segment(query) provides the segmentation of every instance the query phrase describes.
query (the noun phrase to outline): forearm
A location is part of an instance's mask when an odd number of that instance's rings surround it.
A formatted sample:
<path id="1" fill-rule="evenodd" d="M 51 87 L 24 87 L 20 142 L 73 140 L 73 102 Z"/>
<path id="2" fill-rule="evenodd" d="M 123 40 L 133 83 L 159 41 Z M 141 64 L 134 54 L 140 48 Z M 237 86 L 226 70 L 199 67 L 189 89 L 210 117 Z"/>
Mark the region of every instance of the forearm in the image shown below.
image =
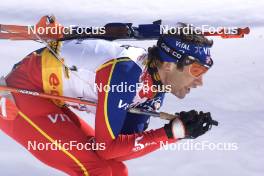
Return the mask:
<path id="1" fill-rule="evenodd" d="M 165 145 L 169 144 L 174 143 L 179 140 L 175 139 L 168 139 L 168 140 L 164 142 L 164 140 L 162 143 L 162 141 L 157 144 L 153 145 L 147 146 L 144 151 L 142 151 L 134 153 L 128 154 L 128 155 L 116 158 L 114 159 L 117 161 L 125 161 L 141 157 L 155 151 L 159 149 L 164 145 Z"/>
<path id="2" fill-rule="evenodd" d="M 105 159 L 127 160 L 130 159 L 141 156 L 156 150 L 159 148 L 161 143 L 172 142 L 172 140 L 169 140 L 165 132 L 164 128 L 159 128 L 161 129 L 147 131 L 145 132 L 128 135 L 120 135 L 115 139 L 111 141 L 109 141 L 105 143 L 106 145 L 105 150 L 97 151 L 98 155 Z M 97 142 L 104 142 L 99 139 Z"/>

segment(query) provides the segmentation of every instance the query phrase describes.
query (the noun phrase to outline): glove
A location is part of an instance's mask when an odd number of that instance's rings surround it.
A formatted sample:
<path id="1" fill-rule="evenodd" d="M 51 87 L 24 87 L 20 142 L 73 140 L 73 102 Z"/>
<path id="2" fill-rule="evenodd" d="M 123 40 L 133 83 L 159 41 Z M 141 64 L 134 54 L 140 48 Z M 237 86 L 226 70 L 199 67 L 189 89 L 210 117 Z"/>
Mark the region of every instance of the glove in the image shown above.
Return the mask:
<path id="1" fill-rule="evenodd" d="M 212 125 L 218 125 L 218 122 L 212 120 L 211 115 L 208 111 L 208 113 L 198 112 L 194 110 L 192 110 L 188 112 L 183 111 L 177 114 L 175 114 L 179 117 L 175 119 L 170 121 L 170 123 L 165 125 L 165 130 L 168 137 L 169 138 L 175 138 L 180 139 L 185 138 L 189 138 L 193 139 L 204 134 L 209 130 L 211 129 Z"/>

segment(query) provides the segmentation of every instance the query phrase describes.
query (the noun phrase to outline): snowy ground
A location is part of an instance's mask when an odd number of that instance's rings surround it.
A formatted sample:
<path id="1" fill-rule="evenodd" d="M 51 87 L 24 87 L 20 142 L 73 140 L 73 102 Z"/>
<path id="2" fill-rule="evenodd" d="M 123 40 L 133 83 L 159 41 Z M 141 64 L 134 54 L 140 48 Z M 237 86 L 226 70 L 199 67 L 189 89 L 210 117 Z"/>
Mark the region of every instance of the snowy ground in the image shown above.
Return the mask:
<path id="1" fill-rule="evenodd" d="M 190 151 L 180 150 L 158 151 L 144 157 L 126 162 L 131 176 L 148 175 L 158 176 L 162 175 L 195 176 L 213 175 L 218 176 L 228 175 L 237 176 L 263 176 L 264 150 L 264 115 L 264 67 L 263 53 L 264 47 L 264 16 L 262 12 L 263 3 L 257 0 L 248 2 L 243 0 L 230 1 L 191 1 L 186 4 L 182 1 L 156 1 L 149 4 L 150 1 L 100 1 L 100 5 L 95 1 L 53 1 L 49 0 L 43 1 L 34 1 L 30 0 L 20 1 L 11 0 L 0 4 L 0 22 L 14 24 L 32 24 L 37 21 L 39 17 L 48 13 L 54 13 L 63 24 L 101 25 L 107 22 L 118 21 L 141 23 L 148 22 L 161 18 L 171 25 L 175 21 L 184 21 L 196 24 L 203 24 L 237 26 L 248 26 L 253 27 L 250 35 L 243 39 L 228 40 L 216 39 L 212 53 L 215 64 L 205 77 L 203 87 L 193 91 L 183 100 L 179 100 L 169 95 L 165 101 L 163 111 L 174 112 L 184 110 L 197 109 L 211 112 L 214 118 L 220 122 L 220 127 L 214 128 L 211 132 L 196 140 L 192 143 L 208 141 L 214 143 L 235 143 L 239 149 L 235 151 L 212 151 L 208 149 L 204 151 Z M 0 132 L 0 163 L 1 175 L 10 176 L 16 175 L 61 176 L 65 174 L 46 166 L 30 155 L 27 151 Z M 33 50 L 42 46 L 41 44 L 32 42 L 17 42 L 0 40 L 0 75 L 7 74 L 14 64 Z M 132 44 L 145 47 L 153 45 L 153 41 L 146 42 L 132 42 Z M 151 127 L 160 127 L 164 122 L 152 118 Z M 94 123 L 90 119 L 88 123 Z M 141 14 L 144 9 L 144 15 Z"/>

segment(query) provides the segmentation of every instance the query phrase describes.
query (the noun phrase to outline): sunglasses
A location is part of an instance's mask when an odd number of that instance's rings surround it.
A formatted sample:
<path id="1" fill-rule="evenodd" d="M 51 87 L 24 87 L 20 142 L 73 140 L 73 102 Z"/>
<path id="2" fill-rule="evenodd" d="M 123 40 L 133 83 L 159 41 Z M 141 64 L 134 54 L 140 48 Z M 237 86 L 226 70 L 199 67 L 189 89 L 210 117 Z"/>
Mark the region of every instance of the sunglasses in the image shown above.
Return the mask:
<path id="1" fill-rule="evenodd" d="M 198 60 L 191 56 L 187 56 L 189 57 L 185 57 L 185 60 L 184 58 L 181 64 L 186 66 L 189 65 L 190 65 L 189 67 L 189 71 L 190 75 L 196 78 L 198 78 L 202 75 L 204 74 L 209 70 L 210 66 L 204 65 L 197 61 Z"/>
<path id="2" fill-rule="evenodd" d="M 189 68 L 189 72 L 193 77 L 198 78 L 202 75 L 206 73 L 209 69 L 210 68 L 197 62 L 193 62 L 190 66 Z"/>

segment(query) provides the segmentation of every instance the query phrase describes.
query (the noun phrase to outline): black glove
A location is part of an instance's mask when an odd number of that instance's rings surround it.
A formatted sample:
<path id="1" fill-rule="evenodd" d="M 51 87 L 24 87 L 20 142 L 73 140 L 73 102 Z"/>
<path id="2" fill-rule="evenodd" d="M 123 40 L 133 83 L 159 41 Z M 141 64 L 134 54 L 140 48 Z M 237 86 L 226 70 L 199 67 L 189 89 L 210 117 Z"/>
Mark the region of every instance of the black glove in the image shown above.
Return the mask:
<path id="1" fill-rule="evenodd" d="M 193 139 L 204 134 L 209 130 L 211 129 L 212 125 L 218 125 L 217 121 L 212 120 L 210 112 L 204 113 L 202 111 L 198 113 L 197 111 L 193 110 L 192 110 L 188 112 L 183 111 L 179 113 L 176 114 L 179 118 L 172 120 L 169 124 L 165 125 L 165 130 L 169 138 L 178 138 L 178 136 L 172 133 L 174 133 L 182 130 L 178 129 L 180 128 L 184 128 L 185 133 L 184 137 L 182 136 L 184 135 L 180 135 L 180 138 L 185 138 L 189 138 Z M 183 125 L 178 125 L 181 123 L 177 122 L 180 120 L 182 124 Z"/>

